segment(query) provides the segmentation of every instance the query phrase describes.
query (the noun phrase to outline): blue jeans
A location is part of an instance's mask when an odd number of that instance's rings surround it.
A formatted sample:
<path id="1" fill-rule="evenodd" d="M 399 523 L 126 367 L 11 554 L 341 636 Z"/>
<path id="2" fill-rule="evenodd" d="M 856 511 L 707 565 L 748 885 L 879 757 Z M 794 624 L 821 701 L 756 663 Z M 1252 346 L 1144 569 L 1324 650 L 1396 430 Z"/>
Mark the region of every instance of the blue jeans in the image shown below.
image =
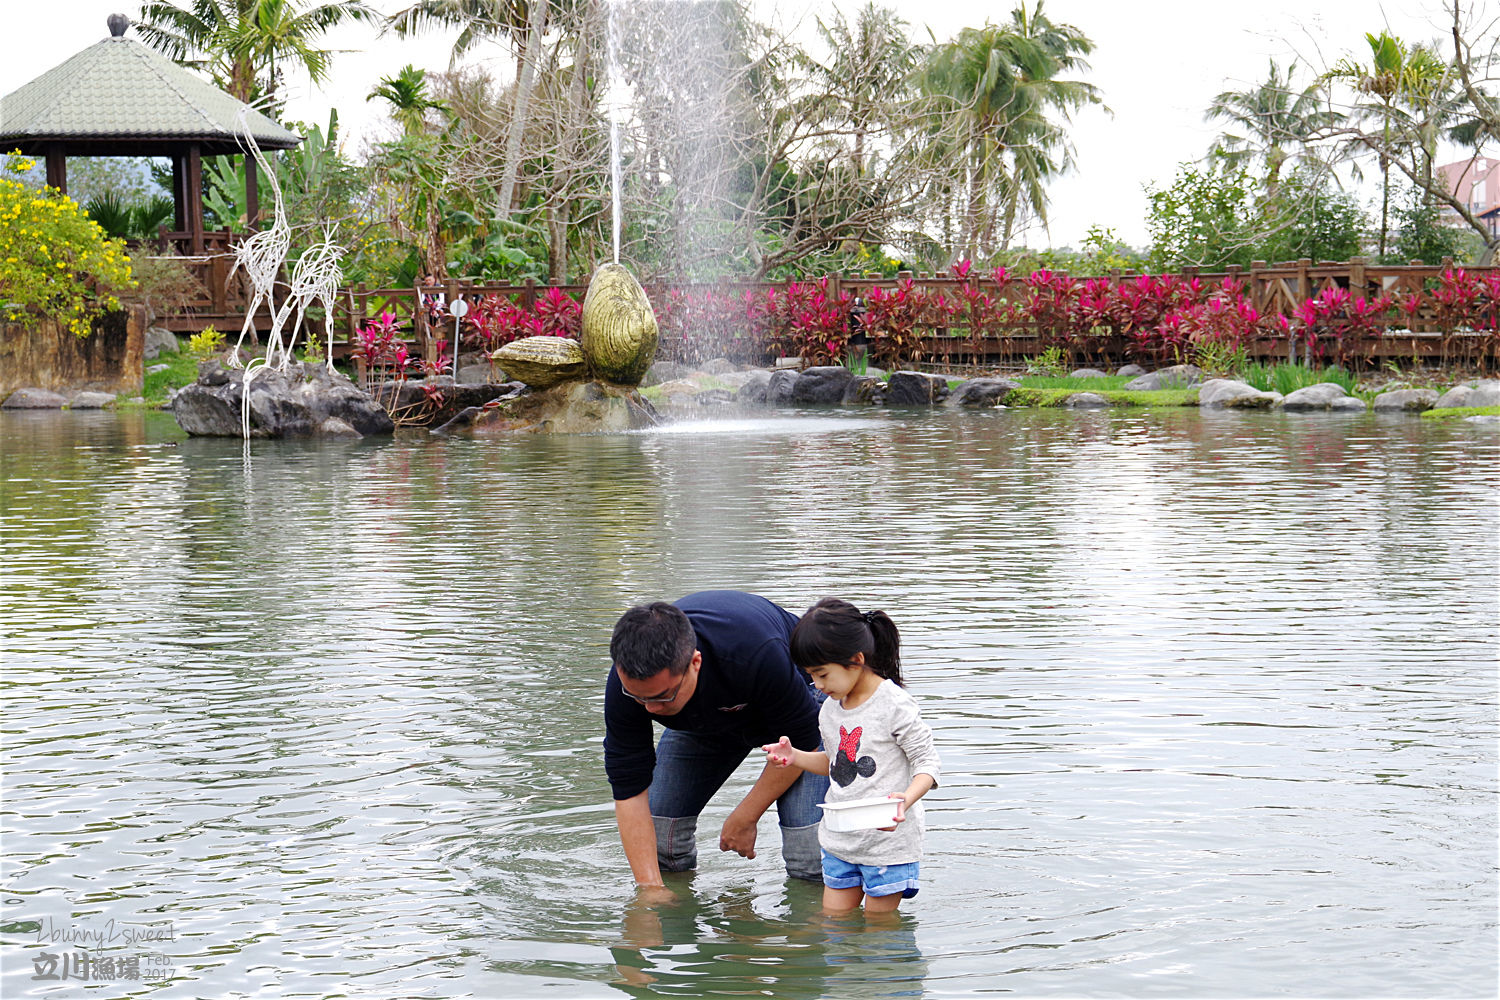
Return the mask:
<path id="1" fill-rule="evenodd" d="M 664 871 L 687 871 L 696 867 L 696 826 L 701 810 L 751 752 L 748 748 L 669 729 L 660 737 L 648 800 L 656 829 L 659 865 Z M 776 801 L 779 823 L 782 836 L 783 857 L 789 876 L 812 880 L 822 879 L 820 848 L 816 836 L 822 813 L 818 807 L 828 790 L 828 777 L 805 772 Z"/>

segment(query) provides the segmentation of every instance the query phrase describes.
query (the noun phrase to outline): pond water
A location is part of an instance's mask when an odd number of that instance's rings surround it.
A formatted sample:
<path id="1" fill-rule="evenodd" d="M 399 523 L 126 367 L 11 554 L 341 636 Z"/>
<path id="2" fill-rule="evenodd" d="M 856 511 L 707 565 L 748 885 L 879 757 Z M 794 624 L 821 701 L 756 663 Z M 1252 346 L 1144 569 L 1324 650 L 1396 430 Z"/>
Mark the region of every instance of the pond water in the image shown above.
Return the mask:
<path id="1" fill-rule="evenodd" d="M 303 997 L 935 996 L 1481 996 L 1497 989 L 1496 779 L 1500 438 L 1491 427 L 1396 418 L 1174 412 L 784 413 L 621 436 L 291 444 L 186 439 L 165 415 L 0 414 L 5 757 L 0 991 L 6 996 Z M 602 688 L 611 624 L 628 604 L 718 586 L 756 591 L 798 611 L 825 594 L 888 610 L 902 628 L 910 686 L 935 730 L 947 780 L 929 797 L 924 889 L 889 926 L 819 919 L 817 887 L 784 879 L 771 817 L 753 862 L 717 852 L 717 830 L 736 797 L 725 790 L 700 826 L 700 872 L 671 879 L 677 904 L 638 904 L 619 848 L 600 757 Z M 140 981 L 38 980 L 42 951 L 70 958 L 86 935 L 98 959 L 138 957 Z"/>

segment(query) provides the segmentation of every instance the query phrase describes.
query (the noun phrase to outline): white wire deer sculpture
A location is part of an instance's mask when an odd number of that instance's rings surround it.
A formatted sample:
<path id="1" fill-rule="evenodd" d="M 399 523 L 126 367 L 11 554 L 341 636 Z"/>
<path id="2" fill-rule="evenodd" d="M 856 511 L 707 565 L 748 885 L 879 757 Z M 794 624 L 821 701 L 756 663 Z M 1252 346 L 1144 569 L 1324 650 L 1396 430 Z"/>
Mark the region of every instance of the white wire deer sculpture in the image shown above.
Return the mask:
<path id="1" fill-rule="evenodd" d="M 290 228 L 276 171 L 259 147 L 251 131 L 248 119 L 249 106 L 240 108 L 238 116 L 245 146 L 254 158 L 271 190 L 274 205 L 271 225 L 232 245 L 235 262 L 228 275 L 232 278 L 236 270 L 243 269 L 250 287 L 250 293 L 240 336 L 229 359 L 230 367 L 240 367 L 239 355 L 245 341 L 254 332 L 255 316 L 263 303 L 273 315 L 273 332 L 279 340 L 279 330 L 275 329 L 274 289 L 276 278 L 290 251 Z M 267 364 L 271 363 L 268 339 Z"/>
<path id="2" fill-rule="evenodd" d="M 254 329 L 254 317 L 263 302 L 271 314 L 272 321 L 263 357 L 245 363 L 242 385 L 242 433 L 247 440 L 250 436 L 250 393 L 252 379 L 263 370 L 285 372 L 295 361 L 294 347 L 309 304 L 320 302 L 325 314 L 325 362 L 329 371 L 333 371 L 331 326 L 334 299 L 344 277 L 340 263 L 347 250 L 333 240 L 331 233 L 325 230 L 324 240 L 308 247 L 293 265 L 285 298 L 278 308 L 274 300 L 276 277 L 290 253 L 290 230 L 282 193 L 274 169 L 260 149 L 249 128 L 246 107 L 238 113 L 245 143 L 267 177 L 274 203 L 272 225 L 233 246 L 236 262 L 230 273 L 243 266 L 252 291 L 240 337 L 229 360 L 230 366 L 239 367 L 239 353 L 246 338 Z M 282 341 L 288 320 L 292 320 L 288 336 Z"/>

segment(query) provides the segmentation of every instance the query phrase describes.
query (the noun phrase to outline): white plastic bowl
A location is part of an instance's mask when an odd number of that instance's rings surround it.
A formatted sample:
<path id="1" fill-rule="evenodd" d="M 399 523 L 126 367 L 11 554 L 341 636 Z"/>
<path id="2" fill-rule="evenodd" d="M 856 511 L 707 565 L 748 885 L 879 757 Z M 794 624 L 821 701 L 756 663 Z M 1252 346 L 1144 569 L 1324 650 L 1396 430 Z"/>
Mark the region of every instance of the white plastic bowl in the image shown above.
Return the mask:
<path id="1" fill-rule="evenodd" d="M 833 803 L 820 803 L 828 829 L 833 832 L 845 832 L 894 826 L 899 800 L 885 797 L 873 797 Z"/>

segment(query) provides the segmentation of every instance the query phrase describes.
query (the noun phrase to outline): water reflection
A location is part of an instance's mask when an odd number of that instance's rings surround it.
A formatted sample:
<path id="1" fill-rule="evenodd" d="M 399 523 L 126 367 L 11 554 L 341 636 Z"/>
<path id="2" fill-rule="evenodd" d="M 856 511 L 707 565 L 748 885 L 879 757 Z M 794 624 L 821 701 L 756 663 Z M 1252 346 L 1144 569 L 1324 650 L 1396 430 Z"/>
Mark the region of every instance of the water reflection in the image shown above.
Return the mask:
<path id="1" fill-rule="evenodd" d="M 818 998 L 850 995 L 921 996 L 928 969 L 917 943 L 917 919 L 905 914 L 870 920 L 861 915 L 831 916 L 821 912 L 821 887 L 790 879 L 779 897 L 727 893 L 713 899 L 682 879 L 673 884 L 679 894 L 669 902 L 637 897 L 625 906 L 619 942 L 611 948 L 618 977 L 612 983 L 631 996 L 769 995 L 787 998 Z"/>
<path id="2" fill-rule="evenodd" d="M 616 437 L 251 444 L 185 439 L 163 415 L 0 414 L 0 511 L 6 747 L 0 985 L 5 996 L 41 995 L 24 926 L 172 922 L 174 969 L 158 996 L 606 996 L 754 992 L 797 995 L 1176 994 L 1473 995 L 1492 989 L 1496 974 L 1496 650 L 1500 451 L 1493 430 L 1425 421 L 1183 412 L 998 412 L 772 415 L 749 423 Z M 729 788 L 703 817 L 702 871 L 682 880 L 673 906 L 638 906 L 620 857 L 598 749 L 608 629 L 629 603 L 723 585 L 754 590 L 795 609 L 831 593 L 889 610 L 902 627 L 910 684 L 935 730 L 949 779 L 930 796 L 923 892 L 893 928 L 820 921 L 816 888 L 785 881 L 773 845 L 752 863 L 719 855 L 712 839 L 735 795 Z"/>

